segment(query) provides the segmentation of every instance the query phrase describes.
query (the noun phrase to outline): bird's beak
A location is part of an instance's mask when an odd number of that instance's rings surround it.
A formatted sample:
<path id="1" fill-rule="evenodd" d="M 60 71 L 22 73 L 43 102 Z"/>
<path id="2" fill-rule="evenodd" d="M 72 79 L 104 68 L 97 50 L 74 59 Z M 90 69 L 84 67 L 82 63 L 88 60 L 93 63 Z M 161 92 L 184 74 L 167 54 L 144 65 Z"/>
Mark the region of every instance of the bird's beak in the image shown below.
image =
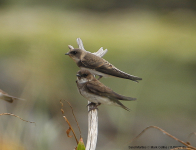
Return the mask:
<path id="1" fill-rule="evenodd" d="M 69 55 L 69 52 L 68 52 L 66 53 L 65 54 L 65 55 Z"/>
<path id="2" fill-rule="evenodd" d="M 77 74 L 76 75 L 77 77 L 81 77 L 81 75 Z"/>

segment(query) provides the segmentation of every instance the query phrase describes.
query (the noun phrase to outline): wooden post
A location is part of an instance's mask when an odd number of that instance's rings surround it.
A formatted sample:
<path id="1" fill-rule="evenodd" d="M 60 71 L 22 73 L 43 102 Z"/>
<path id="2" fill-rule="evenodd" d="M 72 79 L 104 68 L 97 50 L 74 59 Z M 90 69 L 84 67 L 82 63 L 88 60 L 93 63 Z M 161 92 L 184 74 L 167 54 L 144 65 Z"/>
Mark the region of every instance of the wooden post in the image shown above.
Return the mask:
<path id="1" fill-rule="evenodd" d="M 95 109 L 91 110 L 91 108 L 95 105 L 89 105 L 88 108 L 88 110 L 90 110 L 88 113 L 88 135 L 87 139 L 86 150 L 95 150 L 96 148 L 98 133 L 98 109 Z"/>

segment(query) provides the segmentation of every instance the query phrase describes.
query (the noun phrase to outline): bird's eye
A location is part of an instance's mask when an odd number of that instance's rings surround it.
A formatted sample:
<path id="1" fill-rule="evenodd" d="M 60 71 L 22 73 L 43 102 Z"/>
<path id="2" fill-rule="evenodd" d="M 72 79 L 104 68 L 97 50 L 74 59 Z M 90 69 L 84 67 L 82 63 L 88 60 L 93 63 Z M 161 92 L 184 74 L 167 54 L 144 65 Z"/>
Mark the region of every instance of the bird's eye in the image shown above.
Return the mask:
<path id="1" fill-rule="evenodd" d="M 75 51 L 70 52 L 75 55 L 76 54 L 78 53 Z"/>
<path id="2" fill-rule="evenodd" d="M 87 74 L 83 74 L 83 77 L 87 77 L 89 75 Z"/>

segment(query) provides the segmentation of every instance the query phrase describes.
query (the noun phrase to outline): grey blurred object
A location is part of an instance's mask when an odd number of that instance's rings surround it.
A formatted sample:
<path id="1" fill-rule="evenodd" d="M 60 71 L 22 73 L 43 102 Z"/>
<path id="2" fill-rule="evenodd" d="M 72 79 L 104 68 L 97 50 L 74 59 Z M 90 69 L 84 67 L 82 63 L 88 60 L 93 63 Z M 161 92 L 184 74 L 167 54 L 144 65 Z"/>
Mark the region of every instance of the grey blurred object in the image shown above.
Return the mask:
<path id="1" fill-rule="evenodd" d="M 0 89 L 0 99 L 4 100 L 10 103 L 11 103 L 15 100 L 24 100 L 22 99 L 8 95 L 8 94 Z"/>
<path id="2" fill-rule="evenodd" d="M 97 56 L 102 57 L 106 54 L 108 50 L 106 48 L 104 51 L 102 46 L 97 52 L 91 53 Z M 79 38 L 77 38 L 77 42 L 79 49 L 83 49 L 82 50 L 86 51 L 84 48 L 82 40 Z M 69 45 L 71 48 L 72 49 L 74 49 L 73 46 Z"/>

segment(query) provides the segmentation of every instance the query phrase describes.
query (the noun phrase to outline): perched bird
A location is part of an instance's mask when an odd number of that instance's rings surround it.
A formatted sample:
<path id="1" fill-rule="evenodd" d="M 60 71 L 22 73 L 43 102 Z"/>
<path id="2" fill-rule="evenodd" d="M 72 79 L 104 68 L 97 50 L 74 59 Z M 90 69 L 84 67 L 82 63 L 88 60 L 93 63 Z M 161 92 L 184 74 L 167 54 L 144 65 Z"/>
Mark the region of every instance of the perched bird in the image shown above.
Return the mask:
<path id="1" fill-rule="evenodd" d="M 122 78 L 133 80 L 133 81 L 138 82 L 137 80 L 142 80 L 142 78 L 137 77 L 124 72 L 118 69 L 114 66 L 104 59 L 89 52 L 78 48 L 74 49 L 73 47 L 69 45 L 68 48 L 69 46 L 70 51 L 65 54 L 65 55 L 69 55 L 76 63 L 79 68 L 80 66 L 80 69 L 84 68 L 90 71 L 92 74 L 100 76 L 100 78 L 105 77 L 112 76 Z"/>
<path id="2" fill-rule="evenodd" d="M 76 83 L 77 83 L 78 90 L 82 96 L 92 103 L 95 103 L 97 107 L 98 106 L 101 104 L 113 105 L 121 107 L 126 110 L 129 111 L 129 108 L 125 107 L 119 100 L 123 100 L 128 101 L 136 100 L 136 98 L 127 97 L 116 93 L 108 87 L 103 84 L 92 75 L 89 71 L 85 69 L 81 69 L 81 70 L 77 72 L 77 79 Z"/>
<path id="3" fill-rule="evenodd" d="M 0 89 L 0 99 L 7 101 L 7 102 L 11 103 L 15 100 L 24 100 L 16 97 L 14 97 L 9 95 Z"/>

